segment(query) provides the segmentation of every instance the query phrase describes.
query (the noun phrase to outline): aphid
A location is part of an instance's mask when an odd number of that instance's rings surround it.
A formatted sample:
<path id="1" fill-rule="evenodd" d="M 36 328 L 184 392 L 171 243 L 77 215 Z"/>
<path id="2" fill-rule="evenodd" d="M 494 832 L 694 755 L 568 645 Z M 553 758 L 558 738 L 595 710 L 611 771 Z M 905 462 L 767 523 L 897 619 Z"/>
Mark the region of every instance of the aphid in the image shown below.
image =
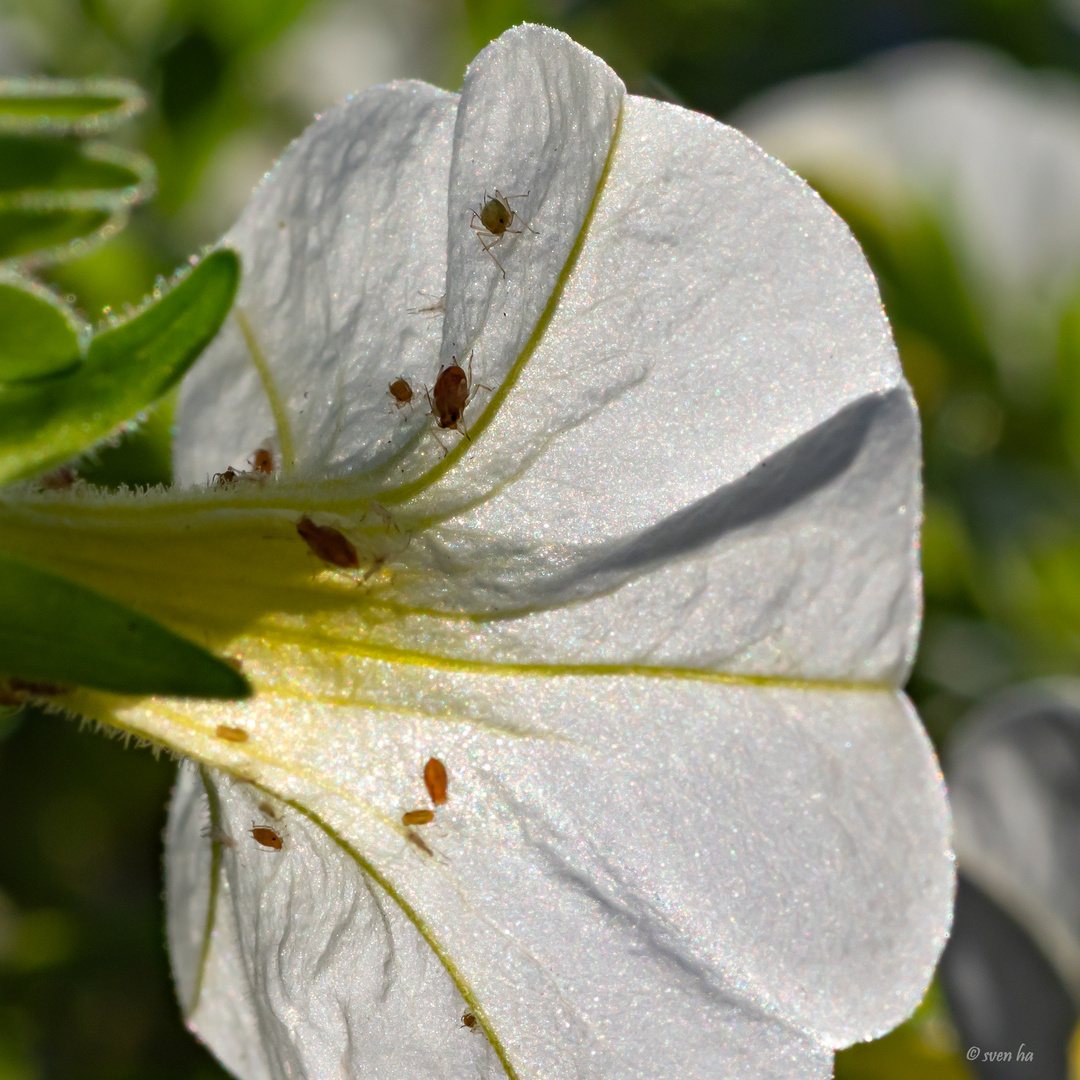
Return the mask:
<path id="1" fill-rule="evenodd" d="M 468 438 L 467 432 L 461 424 L 463 412 L 467 404 L 469 387 L 465 371 L 459 365 L 453 364 L 442 369 L 436 381 L 431 401 L 432 411 L 440 428 L 462 431 Z"/>
<path id="2" fill-rule="evenodd" d="M 69 688 L 59 684 L 29 681 L 15 677 L 11 677 L 6 681 L 11 690 L 32 695 L 48 697 L 65 695 Z"/>
<path id="3" fill-rule="evenodd" d="M 299 534 L 305 541 L 312 552 L 322 560 L 336 566 L 347 569 L 356 569 L 359 565 L 358 553 L 354 545 L 337 529 L 330 526 L 319 526 L 305 515 L 298 522 L 296 527 Z"/>
<path id="4" fill-rule="evenodd" d="M 222 487 L 227 486 L 237 481 L 241 474 L 230 466 L 222 472 L 213 474 L 212 482 Z"/>
<path id="5" fill-rule="evenodd" d="M 389 393 L 394 400 L 395 406 L 399 409 L 412 402 L 414 395 L 413 391 L 410 385 L 404 378 L 399 376 L 397 379 L 389 384 Z"/>
<path id="6" fill-rule="evenodd" d="M 263 847 L 276 851 L 282 850 L 283 844 L 283 840 L 277 831 L 270 827 L 264 825 L 256 827 L 253 822 L 253 826 L 250 832 L 256 842 Z"/>
<path id="7" fill-rule="evenodd" d="M 435 384 L 433 392 L 428 394 L 428 400 L 431 407 L 431 413 L 436 419 L 438 427 L 442 429 L 459 431 L 467 438 L 471 438 L 463 422 L 463 413 L 474 393 L 481 388 L 490 390 L 490 387 L 474 384 L 470 387 L 472 379 L 472 353 L 469 355 L 469 375 L 457 364 L 449 365 L 441 370 Z"/>
<path id="8" fill-rule="evenodd" d="M 491 249 L 501 243 L 507 234 L 519 235 L 523 233 L 524 229 L 512 227 L 516 221 L 520 221 L 529 232 L 536 233 L 509 205 L 511 199 L 524 198 L 529 194 L 505 197 L 496 189 L 494 198 L 490 198 L 485 192 L 485 200 L 480 212 L 473 210 L 470 225 L 482 246 L 505 277 L 507 273 Z M 491 238 L 486 241 L 484 234 Z"/>
<path id="9" fill-rule="evenodd" d="M 432 802 L 437 805 L 443 805 L 447 800 L 448 779 L 446 769 L 440 760 L 433 757 L 426 762 L 424 769 L 424 781 Z"/>
<path id="10" fill-rule="evenodd" d="M 256 451 L 251 460 L 254 472 L 261 475 L 272 475 L 274 468 L 274 463 L 272 451 L 265 448 L 261 448 Z"/>
<path id="11" fill-rule="evenodd" d="M 66 466 L 60 466 L 41 477 L 40 481 L 41 487 L 45 490 L 67 490 L 72 487 L 76 478 L 76 473 L 73 468 Z"/>
<path id="12" fill-rule="evenodd" d="M 446 293 L 437 299 L 433 303 L 424 307 L 406 309 L 409 314 L 422 314 L 430 316 L 436 316 L 445 314 L 446 306 Z M 421 293 L 420 295 L 431 298 L 429 294 Z"/>
<path id="13" fill-rule="evenodd" d="M 222 725 L 218 725 L 215 733 L 218 738 L 228 741 L 238 743 L 242 743 L 247 741 L 249 736 L 247 731 L 241 728 Z"/>
<path id="14" fill-rule="evenodd" d="M 236 847 L 236 841 L 227 833 L 221 828 L 211 825 L 202 835 L 211 840 L 212 843 L 218 843 L 231 849 Z"/>
<path id="15" fill-rule="evenodd" d="M 407 839 L 415 846 L 428 856 L 434 857 L 434 853 L 432 850 L 414 829 L 408 828 L 405 834 Z"/>
<path id="16" fill-rule="evenodd" d="M 471 1029 L 475 1030 L 478 1023 L 476 1016 L 470 1012 L 465 1012 L 461 1019 L 462 1026 Z"/>
<path id="17" fill-rule="evenodd" d="M 402 823 L 407 826 L 420 825 L 428 824 L 434 820 L 435 816 L 434 811 L 423 809 L 407 811 L 402 817 Z"/>

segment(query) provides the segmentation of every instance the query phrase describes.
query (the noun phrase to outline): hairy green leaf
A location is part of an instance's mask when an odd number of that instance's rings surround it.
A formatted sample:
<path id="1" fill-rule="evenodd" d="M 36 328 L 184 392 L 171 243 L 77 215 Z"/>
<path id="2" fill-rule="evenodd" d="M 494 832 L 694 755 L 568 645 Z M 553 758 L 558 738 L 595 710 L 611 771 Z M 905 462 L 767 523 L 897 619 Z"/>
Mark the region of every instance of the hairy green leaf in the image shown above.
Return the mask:
<path id="1" fill-rule="evenodd" d="M 17 193 L 48 191 L 58 193 L 66 202 L 74 191 L 95 198 L 122 193 L 124 189 L 144 183 L 153 172 L 146 159 L 141 156 L 123 152 L 97 144 L 85 144 L 70 140 L 0 135 L 0 200 L 9 201 Z"/>
<path id="2" fill-rule="evenodd" d="M 206 258 L 187 278 L 132 320 L 97 334 L 90 342 L 86 362 L 70 373 L 23 384 L 0 386 L 0 484 L 30 476 L 86 450 L 167 392 L 181 377 L 218 330 L 230 308 L 239 276 L 239 261 L 231 251 L 217 251 Z"/>
<path id="3" fill-rule="evenodd" d="M 54 262 L 65 255 L 75 253 L 74 244 L 88 242 L 87 238 L 103 239 L 119 230 L 126 221 L 126 212 L 105 210 L 13 208 L 0 209 L 0 260 L 35 258 L 26 260 L 36 264 Z"/>
<path id="4" fill-rule="evenodd" d="M 15 279 L 0 282 L 0 384 L 28 381 L 72 371 L 82 360 L 79 337 L 74 321 L 60 302 L 34 283 Z"/>
<path id="5" fill-rule="evenodd" d="M 87 136 L 99 134 L 117 127 L 145 108 L 147 98 L 136 84 L 120 79 L 94 79 L 80 80 L 56 79 L 35 76 L 0 79 L 0 132 Z"/>
<path id="6" fill-rule="evenodd" d="M 86 686 L 120 693 L 157 694 L 235 699 L 250 695 L 250 687 L 242 675 L 227 663 L 152 619 L 85 587 L 0 554 L 0 674 L 59 688 L 68 685 Z"/>

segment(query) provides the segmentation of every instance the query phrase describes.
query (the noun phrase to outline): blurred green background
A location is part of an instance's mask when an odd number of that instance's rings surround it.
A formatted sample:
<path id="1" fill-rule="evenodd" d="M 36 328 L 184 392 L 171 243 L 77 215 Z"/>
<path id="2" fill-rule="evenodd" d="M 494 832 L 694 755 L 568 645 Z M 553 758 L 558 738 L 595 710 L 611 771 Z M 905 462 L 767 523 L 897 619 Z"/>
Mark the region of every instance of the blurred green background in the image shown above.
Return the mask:
<path id="1" fill-rule="evenodd" d="M 1030 69 L 1051 69 L 1080 86 L 1080 2 L 1072 0 L 476 0 L 470 3 L 401 0 L 0 0 L 0 74 L 125 75 L 147 89 L 151 107 L 111 139 L 150 155 L 159 173 L 159 195 L 135 209 L 129 228 L 90 254 L 40 273 L 92 321 L 140 301 L 156 283 L 227 228 L 270 163 L 315 114 L 347 93 L 387 79 L 416 76 L 454 89 L 477 49 L 524 18 L 560 27 L 612 63 L 633 91 L 667 98 L 724 119 L 758 93 L 798 76 L 844 68 L 891 46 L 940 38 L 987 43 Z M 976 301 L 947 240 L 950 222 L 930 218 L 917 230 L 897 230 L 872 204 L 810 176 L 848 220 L 871 254 L 924 419 L 928 516 L 925 536 L 926 634 L 909 690 L 939 747 L 969 706 L 1018 679 L 1077 670 L 1080 650 L 1080 287 L 1051 313 L 1050 363 L 1035 382 L 1003 378 Z M 174 763 L 54 717 L 28 710 L 0 719 L 0 1080 L 207 1079 L 225 1074 L 183 1029 L 172 995 L 163 943 L 160 834 Z M 841 1054 L 839 1077 L 968 1076 L 942 997 L 935 989 L 913 1021 L 881 1042 Z M 160 412 L 141 432 L 106 450 L 81 470 L 88 479 L 108 484 L 168 482 L 168 415 Z"/>

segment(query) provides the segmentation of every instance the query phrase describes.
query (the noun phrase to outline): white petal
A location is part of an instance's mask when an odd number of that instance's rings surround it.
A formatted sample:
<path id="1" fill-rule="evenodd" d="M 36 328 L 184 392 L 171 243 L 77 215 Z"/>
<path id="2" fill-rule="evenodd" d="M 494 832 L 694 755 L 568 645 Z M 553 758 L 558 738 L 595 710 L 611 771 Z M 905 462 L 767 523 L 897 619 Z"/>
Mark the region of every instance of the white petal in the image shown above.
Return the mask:
<path id="1" fill-rule="evenodd" d="M 272 685 L 242 710 L 252 749 L 235 751 L 252 781 L 308 808 L 370 862 L 445 958 L 519 1076 L 713 1076 L 742 1067 L 749 1075 L 828 1075 L 822 1050 L 883 1032 L 911 1011 L 926 985 L 948 928 L 953 882 L 945 799 L 933 754 L 911 710 L 891 691 L 832 690 L 665 678 L 484 675 L 455 667 L 389 664 L 327 654 L 313 659 L 311 674 L 269 675 Z M 183 726 L 143 712 L 128 720 L 197 754 L 222 756 L 212 728 L 214 706 L 196 706 Z M 431 754 L 446 762 L 451 798 L 421 835 L 431 855 L 414 845 L 400 823 L 402 811 L 426 804 L 421 769 Z M 336 670 L 339 704 L 308 705 L 301 730 L 289 716 L 289 705 L 311 676 L 322 679 Z M 274 658 L 252 646 L 245 661 L 257 678 Z"/>
<path id="2" fill-rule="evenodd" d="M 901 224 L 915 211 L 934 210 L 1005 360 L 1030 367 L 1033 348 L 1050 353 L 1058 310 L 1080 280 L 1080 96 L 1073 85 L 1054 73 L 1032 73 L 992 50 L 967 44 L 935 43 L 904 48 L 877 58 L 856 70 L 804 79 L 769 92 L 740 111 L 733 122 L 802 174 L 861 203 L 888 222 Z"/>
<path id="3" fill-rule="evenodd" d="M 477 347 L 474 376 L 496 388 L 512 367 L 533 332 L 578 239 L 608 157 L 624 92 L 623 84 L 607 65 L 559 31 L 528 25 L 509 30 L 479 54 L 468 69 L 461 96 L 450 177 L 447 290 L 441 361 L 465 363 L 466 353 Z M 483 229 L 476 214 L 497 188 L 517 216 L 501 240 Z"/>
<path id="4" fill-rule="evenodd" d="M 846 227 L 801 181 L 730 128 L 672 106 L 630 97 L 611 166 L 583 245 L 547 330 L 491 424 L 436 484 L 411 499 L 415 486 L 382 496 L 407 528 L 411 518 L 428 526 L 404 557 L 394 586 L 407 605 L 470 615 L 468 624 L 425 619 L 384 631 L 439 642 L 478 656 L 510 661 L 647 662 L 823 677 L 899 680 L 911 661 L 919 612 L 915 538 L 919 514 L 918 427 L 870 270 Z"/>
<path id="5" fill-rule="evenodd" d="M 237 307 L 266 366 L 261 376 L 253 370 L 253 348 L 234 325 L 214 342 L 185 380 L 178 420 L 175 467 L 182 482 L 197 483 L 270 441 L 305 476 L 337 476 L 387 458 L 423 423 L 423 409 L 396 410 L 387 395 L 388 383 L 401 374 L 419 386 L 437 353 L 437 323 L 408 311 L 424 304 L 424 293 L 440 295 L 445 282 L 446 197 L 456 97 L 423 84 L 408 83 L 373 89 L 329 111 L 290 147 L 222 243 L 241 252 L 244 271 Z"/>
<path id="6" fill-rule="evenodd" d="M 201 993 L 186 1000 L 188 1023 L 230 1069 L 246 1080 L 308 1077 L 312 1080 L 354 1075 L 395 1080 L 403 1075 L 434 1080 L 445 1077 L 502 1078 L 506 1073 L 483 1033 L 463 1027 L 462 1016 L 469 1009 L 447 971 L 397 903 L 325 831 L 293 808 L 274 803 L 274 818 L 266 815 L 267 797 L 223 774 L 209 774 L 221 815 L 215 829 L 222 855 L 211 922 L 207 922 L 209 872 L 200 890 L 187 890 L 187 865 L 196 860 L 209 869 L 211 838 L 191 829 L 190 821 L 210 822 L 209 801 L 197 770 L 185 767 L 171 808 L 167 862 L 170 949 L 182 993 L 193 962 L 201 968 Z M 252 823 L 271 826 L 283 840 L 280 852 L 259 845 L 250 833 Z"/>

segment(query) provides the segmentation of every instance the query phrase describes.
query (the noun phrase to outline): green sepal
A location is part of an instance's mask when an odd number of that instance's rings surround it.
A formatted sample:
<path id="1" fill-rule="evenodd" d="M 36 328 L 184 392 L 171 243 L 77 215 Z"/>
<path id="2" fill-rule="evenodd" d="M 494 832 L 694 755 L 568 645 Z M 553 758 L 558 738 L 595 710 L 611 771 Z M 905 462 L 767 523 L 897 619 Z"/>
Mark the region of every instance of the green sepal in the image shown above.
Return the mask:
<path id="1" fill-rule="evenodd" d="M 219 329 L 232 304 L 239 277 L 239 260 L 232 251 L 222 250 L 209 255 L 184 280 L 133 319 L 95 335 L 90 342 L 85 362 L 70 373 L 29 383 L 0 386 L 0 485 L 32 476 L 85 451 L 153 403 L 177 383 Z"/>
<path id="2" fill-rule="evenodd" d="M 42 287 L 31 281 L 15 279 L 0 279 L 0 384 L 23 382 L 73 371 L 83 361 L 79 330 L 72 313 Z"/>
<path id="3" fill-rule="evenodd" d="M 124 123 L 146 107 L 146 96 L 136 84 L 122 79 L 97 79 L 75 80 L 32 76 L 0 78 L 0 132 L 42 134 L 57 136 L 87 136 L 100 134 Z"/>
<path id="4" fill-rule="evenodd" d="M 85 587 L 22 562 L 0 555 L 0 674 L 63 691 L 65 687 L 83 686 L 119 693 L 238 699 L 250 695 L 252 689 L 242 675 L 227 663 L 145 615 Z"/>

